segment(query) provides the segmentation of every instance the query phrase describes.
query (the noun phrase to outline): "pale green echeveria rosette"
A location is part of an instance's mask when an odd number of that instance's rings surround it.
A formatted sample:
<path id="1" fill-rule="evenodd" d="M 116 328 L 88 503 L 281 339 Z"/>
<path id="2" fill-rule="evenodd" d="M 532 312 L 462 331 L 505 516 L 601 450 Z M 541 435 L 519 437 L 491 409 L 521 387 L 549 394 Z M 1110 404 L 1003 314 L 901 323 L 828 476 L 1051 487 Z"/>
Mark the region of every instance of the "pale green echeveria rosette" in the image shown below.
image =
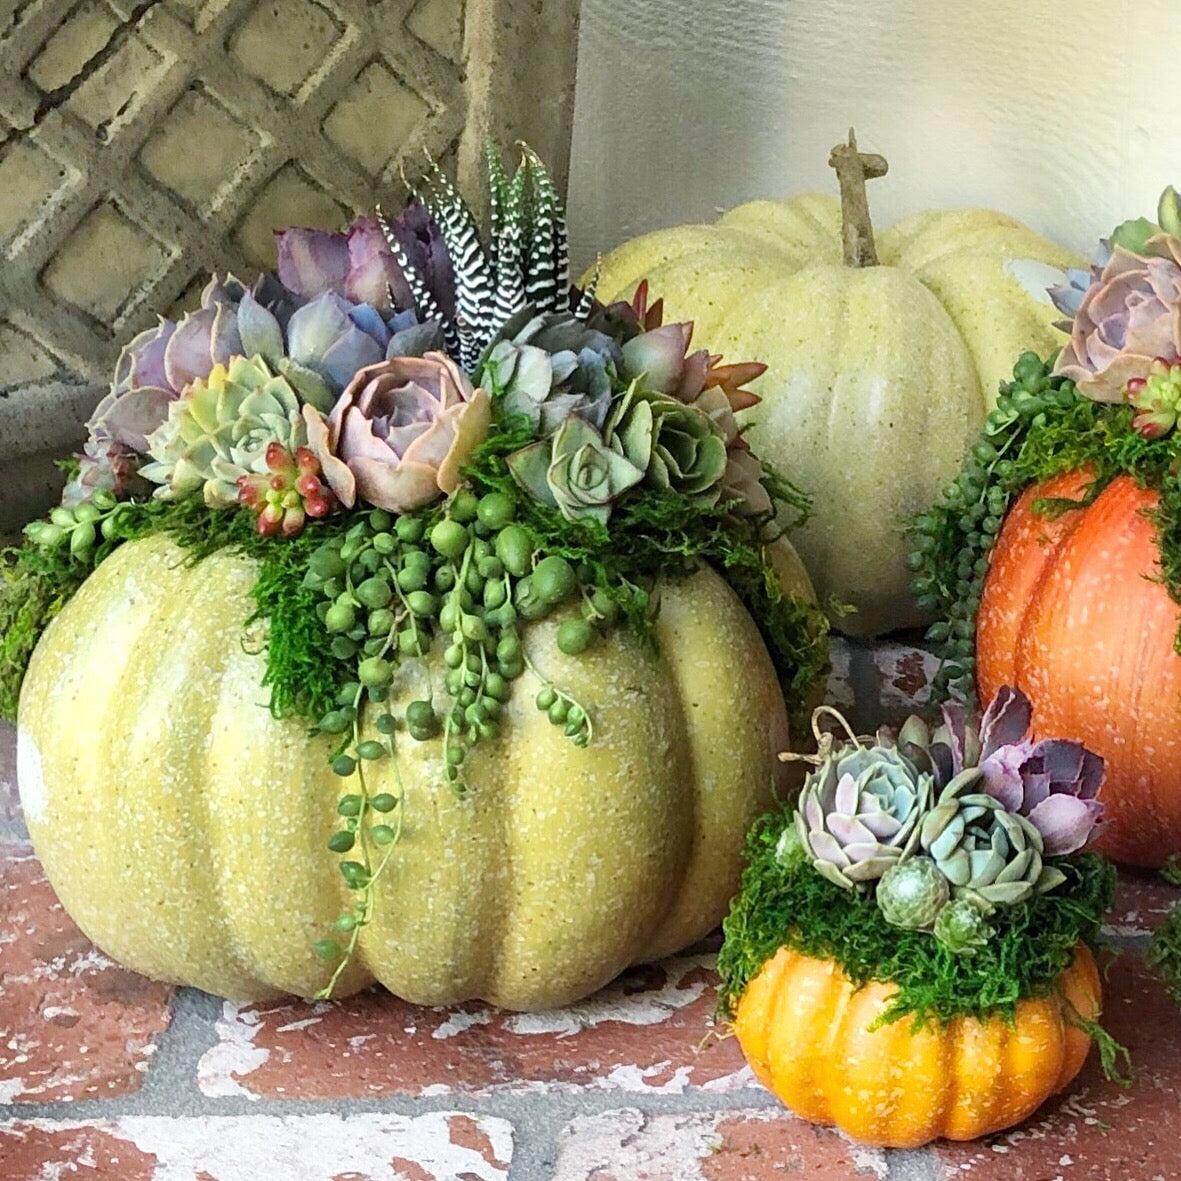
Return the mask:
<path id="1" fill-rule="evenodd" d="M 853 742 L 822 756 L 820 764 L 806 778 L 796 812 L 796 830 L 817 872 L 845 890 L 877 880 L 916 846 L 921 818 L 929 802 L 932 789 L 931 776 L 918 770 L 897 748 Z"/>
<path id="2" fill-rule="evenodd" d="M 593 520 L 606 525 L 616 500 L 625 492 L 639 484 L 644 477 L 644 470 L 608 445 L 598 429 L 575 413 L 566 419 L 551 438 L 540 440 L 507 457 L 508 466 L 516 481 L 538 502 L 558 508 L 566 519 L 573 521 Z"/>
<path id="3" fill-rule="evenodd" d="M 879 881 L 876 890 L 876 902 L 887 922 L 900 928 L 916 930 L 930 930 L 949 903 L 950 887 L 947 879 L 931 859 L 923 856 L 911 856 L 890 866 Z"/>
<path id="4" fill-rule="evenodd" d="M 1066 880 L 1059 869 L 1043 864 L 1044 842 L 1037 828 L 1025 817 L 1011 812 L 985 791 L 983 771 L 972 767 L 956 776 L 942 791 L 933 809 L 923 818 L 919 832 L 919 845 L 949 881 L 954 898 L 967 898 L 988 912 L 998 905 L 1015 905 L 1054 888 Z"/>
<path id="5" fill-rule="evenodd" d="M 951 901 L 940 910 L 931 930 L 936 939 L 955 955 L 972 955 L 987 944 L 993 932 L 982 909 L 970 899 L 960 898 Z"/>
<path id="6" fill-rule="evenodd" d="M 716 503 L 720 495 L 720 483 L 727 467 L 727 444 L 721 430 L 709 416 L 696 408 L 664 395 L 648 391 L 637 378 L 617 400 L 608 419 L 605 434 L 611 445 L 636 466 L 644 470 L 647 484 L 676 492 L 706 507 Z"/>
<path id="7" fill-rule="evenodd" d="M 891 866 L 879 881 L 876 890 L 876 902 L 886 921 L 899 928 L 929 932 L 955 955 L 970 955 L 985 945 L 992 933 L 981 905 L 969 898 L 951 898 L 951 886 L 946 876 L 929 856 L 914 855 Z"/>
<path id="8" fill-rule="evenodd" d="M 163 499 L 174 499 L 200 490 L 210 507 L 230 507 L 237 503 L 239 477 L 266 473 L 266 448 L 275 441 L 291 452 L 307 443 L 298 395 L 284 376 L 272 372 L 263 358 L 234 357 L 227 365 L 215 364 L 207 379 L 193 380 L 182 397 L 170 405 L 167 420 L 147 438 L 150 460 L 139 474 L 158 485 L 155 495 Z"/>

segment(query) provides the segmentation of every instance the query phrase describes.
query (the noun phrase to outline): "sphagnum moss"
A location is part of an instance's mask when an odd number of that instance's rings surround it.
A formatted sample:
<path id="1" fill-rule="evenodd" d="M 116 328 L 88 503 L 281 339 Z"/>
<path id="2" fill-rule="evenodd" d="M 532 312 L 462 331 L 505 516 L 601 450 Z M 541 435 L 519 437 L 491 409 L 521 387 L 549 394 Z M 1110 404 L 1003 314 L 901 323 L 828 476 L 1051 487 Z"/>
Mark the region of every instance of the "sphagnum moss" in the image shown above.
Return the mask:
<path id="1" fill-rule="evenodd" d="M 1021 999 L 1047 994 L 1070 963 L 1080 942 L 1096 947 L 1102 918 L 1114 899 L 1115 871 L 1109 863 L 1092 853 L 1050 860 L 1068 876 L 1061 888 L 1018 905 L 998 908 L 989 920 L 995 934 L 971 955 L 955 954 L 925 931 L 904 930 L 889 923 L 871 894 L 840 888 L 813 871 L 801 848 L 782 859 L 776 848 L 792 813 L 788 810 L 765 817 L 751 832 L 747 847 L 748 863 L 739 892 L 723 925 L 726 940 L 718 959 L 721 1013 L 731 1016 L 748 983 L 781 946 L 810 956 L 835 960 L 856 987 L 873 981 L 894 982 L 898 990 L 883 1019 L 948 1020 L 961 1016 L 1013 1015 Z"/>

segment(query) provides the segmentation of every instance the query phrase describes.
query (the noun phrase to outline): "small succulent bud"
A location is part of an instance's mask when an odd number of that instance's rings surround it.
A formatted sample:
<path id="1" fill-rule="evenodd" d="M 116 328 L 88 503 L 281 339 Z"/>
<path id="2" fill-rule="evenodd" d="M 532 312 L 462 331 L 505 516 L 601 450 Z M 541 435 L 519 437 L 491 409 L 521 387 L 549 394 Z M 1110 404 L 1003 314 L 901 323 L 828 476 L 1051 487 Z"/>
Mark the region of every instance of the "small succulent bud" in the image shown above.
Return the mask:
<path id="1" fill-rule="evenodd" d="M 959 955 L 970 955 L 986 944 L 992 932 L 983 912 L 971 899 L 964 898 L 952 901 L 942 908 L 935 921 L 933 931 L 936 938 L 953 953 Z"/>
<path id="2" fill-rule="evenodd" d="M 888 923 L 905 929 L 929 930 L 949 900 L 950 892 L 949 882 L 933 861 L 929 857 L 915 856 L 891 866 L 882 876 L 877 886 L 876 901 Z"/>
<path id="3" fill-rule="evenodd" d="M 1164 232 L 1176 237 L 1181 237 L 1181 196 L 1173 186 L 1169 185 L 1163 191 L 1158 204 L 1157 216 L 1160 227 Z"/>
<path id="4" fill-rule="evenodd" d="M 298 447 L 294 454 L 275 440 L 267 445 L 264 459 L 270 475 L 251 473 L 240 476 L 237 481 L 238 502 L 258 515 L 258 532 L 263 536 L 295 537 L 302 531 L 308 517 L 322 518 L 333 510 L 337 503 L 335 496 L 322 482 L 319 461 L 307 447 Z"/>

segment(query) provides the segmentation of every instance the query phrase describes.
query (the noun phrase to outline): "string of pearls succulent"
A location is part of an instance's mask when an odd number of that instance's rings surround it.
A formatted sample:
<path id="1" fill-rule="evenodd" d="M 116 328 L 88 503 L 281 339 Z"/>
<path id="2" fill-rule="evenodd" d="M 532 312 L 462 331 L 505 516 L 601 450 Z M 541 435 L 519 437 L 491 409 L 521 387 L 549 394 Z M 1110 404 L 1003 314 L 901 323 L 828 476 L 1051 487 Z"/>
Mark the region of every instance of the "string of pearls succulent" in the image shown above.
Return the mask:
<path id="1" fill-rule="evenodd" d="M 1072 381 L 1051 376 L 1052 364 L 1027 351 L 1016 363 L 1013 382 L 1002 385 L 995 408 L 989 413 L 982 435 L 971 449 L 958 475 L 943 488 L 939 504 L 914 518 L 909 531 L 911 543 L 907 564 L 912 575 L 910 587 L 920 609 L 940 616 L 926 634 L 941 662 L 932 685 L 932 699 L 937 702 L 956 695 L 971 703 L 975 698 L 975 628 L 990 556 L 1011 502 L 1029 483 L 1029 473 L 1015 461 L 1025 436 L 1047 423 L 1047 411 L 1068 408 L 1079 399 Z"/>
<path id="2" fill-rule="evenodd" d="M 316 596 L 316 616 L 332 637 L 331 654 L 345 669 L 336 705 L 319 719 L 314 729 L 337 739 L 331 758 L 332 771 L 352 784 L 338 802 L 339 826 L 327 841 L 353 899 L 336 921 L 334 934 L 315 943 L 316 954 L 337 965 L 320 998 L 330 997 L 373 913 L 374 890 L 400 837 L 405 803 L 398 767 L 397 736 L 402 732 L 420 743 L 442 736 L 442 777 L 457 793 L 465 791 L 461 769 L 472 746 L 498 734 L 501 714 L 516 681 L 528 668 L 541 683 L 535 706 L 577 746 L 587 746 L 594 730 L 587 707 L 546 678 L 525 653 L 520 628 L 578 600 L 581 612 L 562 621 L 555 636 L 559 651 L 577 657 L 618 621 L 620 610 L 608 590 L 588 585 L 581 571 L 561 555 L 540 553 L 528 528 L 517 521 L 517 503 L 509 492 L 492 491 L 480 496 L 462 488 L 440 510 L 397 516 L 375 509 L 359 517 L 342 536 L 328 540 L 310 554 L 303 585 Z M 409 701 L 400 717 L 388 708 L 390 689 L 401 662 L 419 660 L 440 645 L 449 707 L 441 715 L 428 697 Z M 396 792 L 370 793 L 366 779 L 367 766 L 386 758 L 392 761 Z M 377 739 L 363 737 L 363 716 L 373 709 Z"/>

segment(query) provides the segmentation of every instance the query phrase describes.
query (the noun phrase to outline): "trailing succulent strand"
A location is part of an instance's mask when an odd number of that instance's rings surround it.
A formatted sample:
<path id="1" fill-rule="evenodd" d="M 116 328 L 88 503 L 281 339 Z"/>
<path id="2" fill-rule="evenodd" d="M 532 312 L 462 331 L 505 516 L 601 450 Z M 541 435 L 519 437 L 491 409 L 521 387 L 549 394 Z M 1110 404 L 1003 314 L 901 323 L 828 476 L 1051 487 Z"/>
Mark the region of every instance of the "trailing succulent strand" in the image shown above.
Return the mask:
<path id="1" fill-rule="evenodd" d="M 492 234 L 485 246 L 469 207 L 437 168 L 423 197 L 395 218 L 357 219 L 343 234 L 301 228 L 278 235 L 279 272 L 248 287 L 231 278 L 210 283 L 197 311 L 138 336 L 125 350 L 63 504 L 26 530 L 26 545 L 0 554 L 0 713 L 15 715 L 24 670 L 42 631 L 95 567 L 121 543 L 167 533 L 193 562 L 227 549 L 257 561 L 250 634 L 260 637 L 272 715 L 307 722 L 342 783 L 337 826 L 329 840 L 350 899 L 316 950 L 333 965 L 324 996 L 339 982 L 375 909 L 375 887 L 403 833 L 405 799 L 398 762 L 404 743 L 441 740 L 440 778 L 460 793 L 471 749 L 497 734 L 514 684 L 528 669 L 538 683 L 534 706 L 580 748 L 594 738 L 593 713 L 523 650 L 523 628 L 561 610 L 555 646 L 577 657 L 622 625 L 654 643 L 661 582 L 711 564 L 724 576 L 761 630 L 796 718 L 827 663 L 827 621 L 817 606 L 786 595 L 768 553 L 779 509 L 807 514 L 808 500 L 751 454 L 734 414 L 758 401 L 744 386 L 762 369 L 690 349 L 691 325 L 666 324 L 643 284 L 631 303 L 603 307 L 586 291 L 572 316 L 564 217 L 556 189 L 531 150 L 510 179 L 492 147 L 488 157 Z M 402 684 L 426 676 L 419 697 L 397 706 Z M 377 792 L 371 771 L 388 765 L 394 787 Z M 445 671 L 436 679 L 424 659 L 435 652 Z"/>
<path id="2" fill-rule="evenodd" d="M 1048 516 L 1092 501 L 1115 476 L 1124 473 L 1163 492 L 1156 523 L 1160 534 L 1163 579 L 1172 596 L 1181 603 L 1181 488 L 1173 475 L 1181 453 L 1176 433 L 1155 440 L 1134 428 L 1135 408 L 1103 404 L 1081 396 L 1070 378 L 1052 375 L 1053 362 L 1026 352 L 1015 365 L 1013 381 L 1002 386 L 997 403 L 957 477 L 943 488 L 940 503 L 915 518 L 910 524 L 912 589 L 921 608 L 939 617 L 926 633 L 942 662 L 932 686 L 936 701 L 953 694 L 971 702 L 974 698 L 976 617 L 993 547 L 1010 506 L 1026 488 L 1072 470 L 1088 471 L 1094 478 L 1079 501 L 1045 500 L 1034 507 Z"/>

